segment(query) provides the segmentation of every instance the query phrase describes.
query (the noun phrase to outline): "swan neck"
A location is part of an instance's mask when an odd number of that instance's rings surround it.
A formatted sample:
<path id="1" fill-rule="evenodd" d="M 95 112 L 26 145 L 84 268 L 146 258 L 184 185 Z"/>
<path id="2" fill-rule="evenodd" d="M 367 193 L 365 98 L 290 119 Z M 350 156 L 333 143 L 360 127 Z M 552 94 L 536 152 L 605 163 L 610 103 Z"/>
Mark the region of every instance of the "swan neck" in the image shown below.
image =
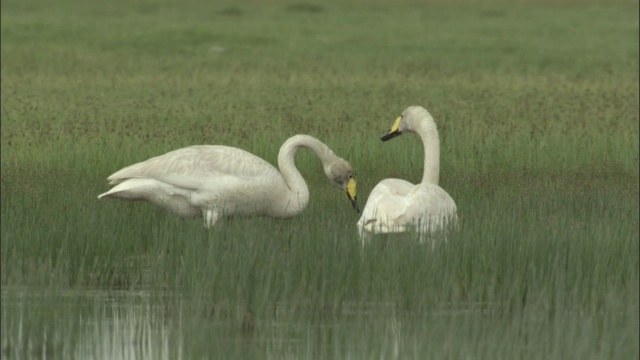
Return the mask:
<path id="1" fill-rule="evenodd" d="M 422 140 L 424 148 L 424 163 L 422 183 L 425 184 L 431 184 L 438 185 L 439 181 L 440 153 L 440 145 L 438 132 L 434 123 L 418 128 L 416 132 L 418 133 Z"/>
<path id="2" fill-rule="evenodd" d="M 308 135 L 296 135 L 285 141 L 280 150 L 278 157 L 278 163 L 279 169 L 287 186 L 290 191 L 289 196 L 295 201 L 304 207 L 308 203 L 309 197 L 309 191 L 306 182 L 295 165 L 295 154 L 299 148 L 303 147 L 311 149 L 320 159 L 324 165 L 330 163 L 336 156 L 325 144 L 313 137 Z"/>

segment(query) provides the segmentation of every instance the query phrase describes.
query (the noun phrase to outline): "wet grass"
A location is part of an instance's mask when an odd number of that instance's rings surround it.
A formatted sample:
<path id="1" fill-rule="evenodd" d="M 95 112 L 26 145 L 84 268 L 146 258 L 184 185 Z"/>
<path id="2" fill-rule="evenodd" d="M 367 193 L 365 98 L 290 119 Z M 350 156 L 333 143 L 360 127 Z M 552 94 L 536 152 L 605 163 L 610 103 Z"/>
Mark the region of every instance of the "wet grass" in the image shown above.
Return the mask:
<path id="1" fill-rule="evenodd" d="M 228 357 L 359 358 L 638 358 L 638 213 L 638 9 L 635 3 L 544 4 L 531 1 L 514 7 L 496 4 L 407 4 L 354 3 L 188 4 L 111 2 L 99 8 L 66 0 L 54 8 L 32 1 L 2 4 L 2 137 L 1 220 L 2 348 L 3 354 L 63 358 L 84 346 L 78 334 L 87 334 L 85 318 L 139 327 L 138 356 L 149 341 L 170 358 Z M 327 185 L 318 161 L 310 153 L 300 152 L 296 161 L 311 189 L 310 205 L 294 219 L 237 218 L 207 232 L 200 220 L 178 219 L 147 204 L 96 200 L 107 187 L 105 178 L 121 167 L 180 147 L 196 144 L 223 144 L 244 148 L 275 164 L 278 147 L 296 132 L 316 135 L 356 169 L 361 206 L 376 183 L 387 176 L 419 181 L 423 171 L 420 140 L 409 135 L 384 144 L 378 139 L 407 105 L 422 104 L 435 116 L 441 135 L 441 184 L 457 202 L 463 225 L 447 242 L 432 246 L 415 243 L 411 234 L 379 239 L 362 248 L 354 225 L 358 217 L 342 194 Z M 84 303 L 92 291 L 152 294 L 143 305 L 160 311 L 138 311 L 139 300 L 127 300 L 133 312 L 107 309 L 101 299 Z M 128 337 L 106 326 L 96 330 L 96 339 Z"/>

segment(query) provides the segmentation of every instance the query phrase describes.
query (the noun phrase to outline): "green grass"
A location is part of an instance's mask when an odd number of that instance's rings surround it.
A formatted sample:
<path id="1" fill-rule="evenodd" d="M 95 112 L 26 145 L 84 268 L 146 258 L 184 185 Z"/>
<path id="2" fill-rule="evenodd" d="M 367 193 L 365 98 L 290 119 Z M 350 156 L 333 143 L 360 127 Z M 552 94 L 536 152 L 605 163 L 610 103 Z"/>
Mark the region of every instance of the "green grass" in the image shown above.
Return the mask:
<path id="1" fill-rule="evenodd" d="M 524 1 L 519 4 L 464 2 L 431 4 L 370 2 L 228 3 L 113 2 L 97 5 L 68 0 L 52 5 L 34 1 L 2 3 L 1 261 L 3 355 L 65 357 L 112 336 L 115 344 L 129 335 L 90 325 L 94 322 L 139 327 L 137 348 L 170 346 L 172 357 L 296 358 L 638 358 L 639 271 L 638 6 L 635 2 Z M 357 215 L 342 194 L 327 184 L 317 158 L 302 150 L 295 159 L 312 192 L 308 208 L 294 219 L 236 218 L 208 231 L 200 220 L 180 219 L 146 204 L 96 200 L 108 188 L 105 178 L 122 167 L 177 148 L 195 144 L 222 144 L 244 148 L 274 164 L 280 144 L 294 133 L 307 133 L 319 138 L 354 165 L 362 207 L 375 183 L 390 176 L 418 182 L 423 174 L 421 141 L 408 135 L 383 144 L 379 139 L 402 109 L 415 104 L 426 106 L 438 123 L 441 140 L 441 185 L 456 199 L 462 226 L 447 242 L 432 246 L 415 243 L 411 234 L 377 239 L 363 249 L 356 234 Z M 115 305 L 94 292 L 135 294 Z"/>

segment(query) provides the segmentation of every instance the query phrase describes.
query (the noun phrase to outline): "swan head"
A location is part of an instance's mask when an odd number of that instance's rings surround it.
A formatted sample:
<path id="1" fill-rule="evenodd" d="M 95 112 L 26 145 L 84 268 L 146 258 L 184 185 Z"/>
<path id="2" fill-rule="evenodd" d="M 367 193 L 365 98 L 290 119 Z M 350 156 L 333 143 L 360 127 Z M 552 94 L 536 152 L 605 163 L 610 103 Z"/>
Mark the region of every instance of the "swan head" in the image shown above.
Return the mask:
<path id="1" fill-rule="evenodd" d="M 420 127 L 435 128 L 435 123 L 430 113 L 422 106 L 410 106 L 402 112 L 402 114 L 396 118 L 391 128 L 386 134 L 381 137 L 381 141 L 387 141 L 406 132 L 415 132 Z"/>
<path id="2" fill-rule="evenodd" d="M 353 171 L 351 166 L 345 159 L 338 158 L 326 166 L 324 168 L 325 173 L 331 183 L 345 192 L 349 200 L 356 211 L 361 212 L 357 203 L 356 190 L 356 181 L 353 175 Z"/>

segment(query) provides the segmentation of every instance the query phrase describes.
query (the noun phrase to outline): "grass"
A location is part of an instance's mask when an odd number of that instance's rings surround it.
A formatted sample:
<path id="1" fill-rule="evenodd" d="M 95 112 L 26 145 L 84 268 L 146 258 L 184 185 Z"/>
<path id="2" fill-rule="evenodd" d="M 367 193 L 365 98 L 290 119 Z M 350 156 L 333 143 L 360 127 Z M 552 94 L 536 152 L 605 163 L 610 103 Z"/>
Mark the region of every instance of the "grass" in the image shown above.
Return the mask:
<path id="1" fill-rule="evenodd" d="M 98 6 L 67 0 L 54 7 L 35 1 L 2 3 L 1 267 L 3 356 L 69 357 L 106 339 L 166 357 L 307 358 L 638 358 L 639 207 L 638 202 L 638 5 L 632 2 L 604 2 L 438 3 L 328 2 L 211 4 L 194 1 L 178 6 L 169 2 L 112 2 Z M 237 218 L 207 232 L 200 220 L 178 219 L 147 204 L 96 200 L 107 187 L 105 178 L 123 166 L 191 144 L 222 144 L 244 148 L 275 164 L 279 144 L 295 133 L 308 133 L 321 139 L 356 168 L 361 207 L 376 182 L 391 176 L 418 182 L 423 172 L 420 140 L 408 135 L 384 144 L 378 140 L 404 108 L 415 103 L 426 106 L 438 122 L 441 140 L 441 184 L 457 202 L 463 226 L 448 242 L 427 246 L 413 242 L 411 234 L 377 239 L 362 249 L 355 226 L 358 217 L 342 194 L 328 186 L 317 159 L 307 152 L 298 153 L 296 161 L 312 192 L 309 207 L 294 219 Z M 109 329 L 136 328 L 136 335 Z M 114 290 L 128 295 L 113 302 Z"/>

